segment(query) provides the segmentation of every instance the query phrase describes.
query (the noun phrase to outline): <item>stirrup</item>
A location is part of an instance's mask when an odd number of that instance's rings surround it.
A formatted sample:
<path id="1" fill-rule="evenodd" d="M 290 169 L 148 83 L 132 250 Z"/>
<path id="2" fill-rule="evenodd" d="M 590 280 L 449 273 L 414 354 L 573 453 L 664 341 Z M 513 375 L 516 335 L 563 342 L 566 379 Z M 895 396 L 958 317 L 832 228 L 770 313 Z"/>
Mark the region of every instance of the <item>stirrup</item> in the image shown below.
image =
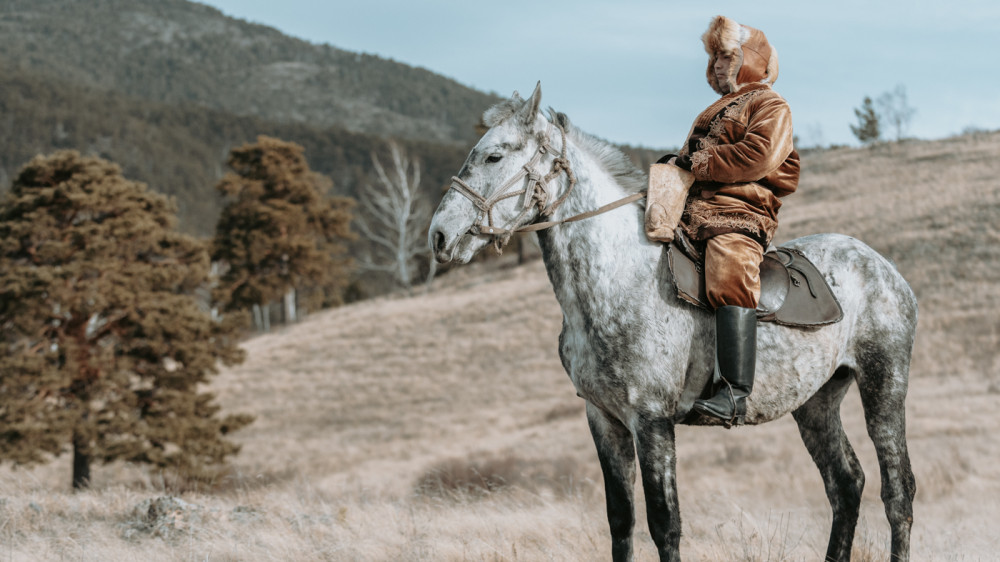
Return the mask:
<path id="1" fill-rule="evenodd" d="M 715 394 L 717 395 L 724 390 L 728 390 L 729 400 L 730 398 L 732 416 L 728 419 L 707 411 L 703 408 L 698 408 L 699 402 L 706 402 L 709 400 L 697 400 L 694 405 L 695 409 L 699 414 L 721 420 L 725 428 L 729 429 L 735 426 L 740 426 L 745 424 L 745 409 L 742 415 L 737 413 L 738 409 L 732 384 L 727 380 L 723 378 L 722 381 L 727 385 L 726 388 L 721 389 Z M 742 398 L 746 401 L 746 396 Z"/>
<path id="2" fill-rule="evenodd" d="M 730 401 L 732 405 L 732 417 L 727 421 L 724 420 L 724 424 L 727 429 L 731 428 L 734 425 L 743 425 L 745 421 L 745 410 L 743 415 L 737 415 L 737 410 L 738 410 L 732 385 L 728 380 L 722 379 L 727 385 Z M 742 399 L 746 400 L 746 396 Z"/>

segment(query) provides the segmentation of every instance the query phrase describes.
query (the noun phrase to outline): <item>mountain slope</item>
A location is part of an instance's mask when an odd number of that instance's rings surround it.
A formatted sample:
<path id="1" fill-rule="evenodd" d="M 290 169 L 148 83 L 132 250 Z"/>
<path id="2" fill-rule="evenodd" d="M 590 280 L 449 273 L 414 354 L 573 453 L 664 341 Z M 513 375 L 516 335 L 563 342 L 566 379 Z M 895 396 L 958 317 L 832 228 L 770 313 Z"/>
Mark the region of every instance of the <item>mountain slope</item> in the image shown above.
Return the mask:
<path id="1" fill-rule="evenodd" d="M 215 8 L 182 0 L 8 0 L 0 4 L 0 58 L 15 61 L 23 68 L 70 81 L 149 100 L 172 103 L 193 103 L 242 115 L 253 115 L 273 121 L 307 123 L 318 127 L 336 126 L 358 132 L 442 142 L 469 142 L 475 138 L 474 128 L 484 108 L 497 99 L 424 69 L 292 38 L 268 27 L 227 17 Z"/>
<path id="2" fill-rule="evenodd" d="M 101 156 L 122 166 L 125 177 L 148 183 L 152 189 L 176 197 L 182 229 L 205 236 L 213 233 L 222 202 L 213 188 L 224 172 L 229 150 L 266 134 L 302 144 L 311 168 L 333 178 L 335 194 L 354 196 L 371 171 L 371 153 L 385 150 L 384 138 L 334 127 L 323 128 L 297 122 L 281 123 L 248 116 L 241 116 L 192 104 L 172 104 L 153 102 L 20 70 L 0 59 L 0 188 L 0 194 L 7 189 L 20 167 L 35 155 L 64 148 Z M 402 143 L 410 155 L 420 160 L 424 171 L 423 189 L 429 198 L 440 197 L 441 187 L 461 164 L 467 149 L 456 144 L 409 140 Z"/>
<path id="3" fill-rule="evenodd" d="M 996 377 L 1000 372 L 1000 325 L 996 315 L 1000 305 L 1000 213 L 1000 132 L 960 136 L 939 140 L 881 144 L 871 149 L 837 149 L 803 156 L 803 174 L 798 192 L 786 198 L 780 213 L 779 241 L 818 232 L 838 232 L 856 237 L 891 259 L 913 288 L 920 306 L 918 338 L 914 355 L 916 372 L 946 375 L 958 372 L 974 372 Z"/>

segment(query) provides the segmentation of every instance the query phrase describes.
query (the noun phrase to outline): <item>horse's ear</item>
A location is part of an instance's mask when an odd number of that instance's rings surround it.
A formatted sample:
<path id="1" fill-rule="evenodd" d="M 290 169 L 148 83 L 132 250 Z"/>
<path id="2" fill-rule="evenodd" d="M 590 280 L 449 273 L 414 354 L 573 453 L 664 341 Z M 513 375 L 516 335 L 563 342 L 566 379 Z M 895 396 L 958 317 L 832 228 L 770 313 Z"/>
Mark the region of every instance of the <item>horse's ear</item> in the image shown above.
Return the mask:
<path id="1" fill-rule="evenodd" d="M 541 95 L 541 86 L 539 80 L 530 98 L 525 103 L 520 113 L 522 121 L 525 125 L 529 125 L 533 124 L 537 116 L 540 107 Z"/>
<path id="2" fill-rule="evenodd" d="M 569 119 L 567 115 L 563 113 L 555 111 L 551 106 L 547 110 L 550 121 L 555 123 L 563 129 L 569 129 L 570 125 Z"/>

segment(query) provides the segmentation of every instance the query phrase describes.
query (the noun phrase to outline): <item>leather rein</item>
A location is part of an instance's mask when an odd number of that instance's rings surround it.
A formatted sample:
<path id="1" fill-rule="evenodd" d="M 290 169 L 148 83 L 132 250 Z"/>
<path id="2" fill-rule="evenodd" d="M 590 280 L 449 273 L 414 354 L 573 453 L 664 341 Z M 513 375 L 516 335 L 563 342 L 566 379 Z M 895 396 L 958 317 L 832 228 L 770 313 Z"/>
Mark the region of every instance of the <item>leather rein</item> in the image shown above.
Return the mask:
<path id="1" fill-rule="evenodd" d="M 517 224 L 535 205 L 539 209 L 539 217 L 550 217 L 559 206 L 565 201 L 576 185 L 577 179 L 566 157 L 566 130 L 556 123 L 561 135 L 562 149 L 558 151 L 550 144 L 549 139 L 553 123 L 549 122 L 549 127 L 536 153 L 517 173 L 503 184 L 492 197 L 486 198 L 458 176 L 453 176 L 450 187 L 470 200 L 480 212 L 468 232 L 474 236 L 485 235 L 493 238 L 494 247 L 500 254 L 514 233 L 539 231 L 562 224 L 587 219 L 646 197 L 646 191 L 635 193 L 591 211 L 584 212 L 562 220 L 537 222 L 512 228 L 495 226 L 492 211 L 497 203 L 508 198 L 526 195 L 520 213 L 510 224 Z M 567 174 L 568 186 L 564 194 L 550 204 L 547 185 L 562 173 Z M 549 173 L 542 177 L 534 168 L 546 154 L 556 154 Z M 523 189 L 512 191 L 524 177 L 528 181 Z"/>

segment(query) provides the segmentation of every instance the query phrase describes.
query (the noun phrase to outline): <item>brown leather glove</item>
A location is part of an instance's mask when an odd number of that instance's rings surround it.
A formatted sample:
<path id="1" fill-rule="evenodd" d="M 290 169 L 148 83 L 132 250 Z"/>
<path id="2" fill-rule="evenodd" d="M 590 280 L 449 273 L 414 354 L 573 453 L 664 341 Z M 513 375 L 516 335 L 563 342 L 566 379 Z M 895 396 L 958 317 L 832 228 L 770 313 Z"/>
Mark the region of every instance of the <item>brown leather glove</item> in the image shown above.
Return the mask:
<path id="1" fill-rule="evenodd" d="M 691 158 L 689 154 L 685 154 L 685 155 L 677 157 L 673 164 L 687 171 L 692 171 L 692 163 Z"/>

